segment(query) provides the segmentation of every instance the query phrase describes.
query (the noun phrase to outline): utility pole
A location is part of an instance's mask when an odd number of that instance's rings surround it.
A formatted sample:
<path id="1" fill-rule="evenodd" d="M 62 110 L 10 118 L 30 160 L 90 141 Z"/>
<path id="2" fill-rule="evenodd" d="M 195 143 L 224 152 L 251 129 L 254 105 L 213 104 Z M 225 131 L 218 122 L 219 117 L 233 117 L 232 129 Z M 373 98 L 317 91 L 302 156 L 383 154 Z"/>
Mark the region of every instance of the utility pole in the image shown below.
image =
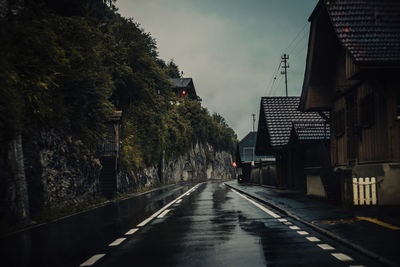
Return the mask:
<path id="1" fill-rule="evenodd" d="M 252 114 L 253 120 L 253 133 L 255 130 L 255 122 L 256 118 L 255 120 L 255 114 L 254 113 Z"/>
<path id="2" fill-rule="evenodd" d="M 287 79 L 287 68 L 289 68 L 289 63 L 288 65 L 287 60 L 289 60 L 289 55 L 285 54 L 281 56 L 281 61 L 283 64 L 282 69 L 283 67 L 284 71 L 280 73 L 285 75 L 285 81 L 286 93 L 286 97 L 288 97 Z"/>

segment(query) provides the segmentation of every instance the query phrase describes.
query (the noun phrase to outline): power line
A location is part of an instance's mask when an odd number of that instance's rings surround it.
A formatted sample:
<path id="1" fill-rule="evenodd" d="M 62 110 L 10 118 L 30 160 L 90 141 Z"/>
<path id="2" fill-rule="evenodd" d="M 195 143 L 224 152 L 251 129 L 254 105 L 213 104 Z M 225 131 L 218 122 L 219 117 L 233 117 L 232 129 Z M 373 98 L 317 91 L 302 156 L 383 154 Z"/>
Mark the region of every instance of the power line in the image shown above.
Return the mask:
<path id="1" fill-rule="evenodd" d="M 290 51 L 289 54 L 291 54 L 297 47 L 305 38 L 307 36 L 307 32 L 305 32 L 302 37 Z"/>
<path id="2" fill-rule="evenodd" d="M 283 50 L 287 52 L 290 47 L 295 41 L 303 31 L 307 25 L 308 23 L 309 22 L 305 22 L 305 23 L 298 33 L 297 33 L 295 37 L 286 48 L 286 49 Z"/>

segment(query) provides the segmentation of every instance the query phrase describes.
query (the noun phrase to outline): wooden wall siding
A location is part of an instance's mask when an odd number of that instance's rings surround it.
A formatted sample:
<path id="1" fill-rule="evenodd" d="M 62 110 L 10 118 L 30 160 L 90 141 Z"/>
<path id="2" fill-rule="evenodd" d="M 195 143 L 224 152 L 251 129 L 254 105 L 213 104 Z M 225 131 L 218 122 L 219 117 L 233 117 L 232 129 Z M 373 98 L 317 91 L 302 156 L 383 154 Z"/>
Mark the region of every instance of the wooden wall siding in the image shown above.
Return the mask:
<path id="1" fill-rule="evenodd" d="M 400 160 L 400 120 L 397 119 L 396 112 L 398 98 L 400 97 L 400 85 L 393 83 L 389 84 L 384 87 L 385 91 L 386 98 L 387 104 L 387 113 L 389 132 L 390 159 L 399 162 Z"/>
<path id="2" fill-rule="evenodd" d="M 347 163 L 347 138 L 346 134 L 343 134 L 343 135 L 339 137 L 335 136 L 333 129 L 331 127 L 331 156 L 332 162 L 334 166 L 346 165 Z M 345 99 L 343 98 L 339 98 L 334 104 L 333 108 L 333 112 L 335 112 L 341 109 L 345 109 Z"/>
<path id="3" fill-rule="evenodd" d="M 314 86 L 310 86 L 309 89 L 309 93 L 307 94 L 307 98 L 306 102 L 307 104 L 306 109 L 321 108 L 329 108 L 331 105 L 332 94 L 333 90 L 331 88 Z"/>
<path id="4" fill-rule="evenodd" d="M 362 128 L 359 130 L 358 155 L 358 163 L 389 160 L 390 156 L 389 143 L 389 134 L 387 122 L 387 112 L 386 108 L 387 104 L 385 98 L 384 92 L 378 82 L 369 82 L 361 85 L 358 89 L 358 104 L 362 98 L 372 93 L 373 93 L 375 113 L 374 122 L 372 126 L 366 128 Z"/>
<path id="5" fill-rule="evenodd" d="M 359 72 L 359 67 L 356 65 L 354 63 L 349 53 L 349 52 L 346 51 L 346 58 L 345 65 L 346 75 L 346 79 L 350 79 L 351 78 Z"/>

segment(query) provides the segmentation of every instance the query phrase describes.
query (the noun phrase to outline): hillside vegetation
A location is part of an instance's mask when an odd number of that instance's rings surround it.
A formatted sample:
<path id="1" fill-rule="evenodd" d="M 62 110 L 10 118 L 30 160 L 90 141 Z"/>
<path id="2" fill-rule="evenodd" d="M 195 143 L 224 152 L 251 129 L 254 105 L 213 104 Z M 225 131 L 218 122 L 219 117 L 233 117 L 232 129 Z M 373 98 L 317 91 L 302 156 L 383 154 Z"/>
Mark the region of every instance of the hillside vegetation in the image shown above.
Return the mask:
<path id="1" fill-rule="evenodd" d="M 134 170 L 143 168 L 157 162 L 165 149 L 167 157 L 173 153 L 184 153 L 196 142 L 209 143 L 217 150 L 234 151 L 236 139 L 235 133 L 218 113 L 211 115 L 199 102 L 187 99 L 180 105 L 172 104 L 177 100 L 168 78 L 179 77 L 180 70 L 173 61 L 166 62 L 159 58 L 155 40 L 131 19 L 121 17 L 117 12 L 113 1 L 95 0 L 26 0 L 24 1 L 5 1 L 1 9 L 0 31 L 2 56 L 0 63 L 0 136 L 2 147 L 17 135 L 32 136 L 44 129 L 56 128 L 66 134 L 76 136 L 93 147 L 101 143 L 105 133 L 105 125 L 111 113 L 117 109 L 123 110 L 122 147 L 121 159 L 124 167 Z"/>

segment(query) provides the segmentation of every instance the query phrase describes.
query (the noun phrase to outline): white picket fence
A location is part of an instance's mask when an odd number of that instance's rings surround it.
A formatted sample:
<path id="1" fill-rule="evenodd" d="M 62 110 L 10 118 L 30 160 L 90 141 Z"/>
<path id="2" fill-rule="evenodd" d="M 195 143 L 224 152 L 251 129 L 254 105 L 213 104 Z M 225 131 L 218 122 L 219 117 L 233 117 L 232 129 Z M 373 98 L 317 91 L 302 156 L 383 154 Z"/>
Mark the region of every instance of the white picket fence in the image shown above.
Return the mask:
<path id="1" fill-rule="evenodd" d="M 353 178 L 353 193 L 354 205 L 376 205 L 377 203 L 376 188 L 376 178 L 374 177 L 368 177 L 364 178 L 360 177 L 358 178 Z"/>

